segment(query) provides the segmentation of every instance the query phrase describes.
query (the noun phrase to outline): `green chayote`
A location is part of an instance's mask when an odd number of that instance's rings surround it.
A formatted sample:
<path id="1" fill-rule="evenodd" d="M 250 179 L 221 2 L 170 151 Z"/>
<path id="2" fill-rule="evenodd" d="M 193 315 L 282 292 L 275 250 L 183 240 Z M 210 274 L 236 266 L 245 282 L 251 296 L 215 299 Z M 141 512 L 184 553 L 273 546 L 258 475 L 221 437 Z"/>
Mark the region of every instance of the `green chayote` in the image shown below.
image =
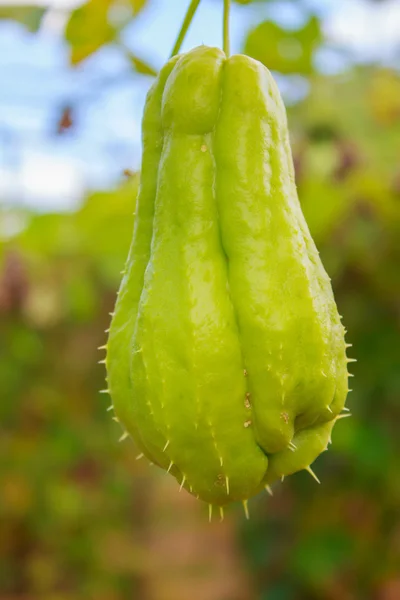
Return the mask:
<path id="1" fill-rule="evenodd" d="M 175 476 L 180 485 L 204 501 L 221 506 L 235 500 L 246 500 L 275 480 L 308 467 L 327 446 L 334 423 L 344 407 L 348 389 L 346 343 L 330 283 L 308 229 L 298 201 L 284 105 L 270 72 L 260 63 L 242 54 L 227 58 L 220 49 L 202 46 L 171 59 L 163 68 L 148 94 L 143 119 L 143 160 L 133 239 L 111 324 L 106 361 L 108 384 L 116 416 L 147 458 Z"/>

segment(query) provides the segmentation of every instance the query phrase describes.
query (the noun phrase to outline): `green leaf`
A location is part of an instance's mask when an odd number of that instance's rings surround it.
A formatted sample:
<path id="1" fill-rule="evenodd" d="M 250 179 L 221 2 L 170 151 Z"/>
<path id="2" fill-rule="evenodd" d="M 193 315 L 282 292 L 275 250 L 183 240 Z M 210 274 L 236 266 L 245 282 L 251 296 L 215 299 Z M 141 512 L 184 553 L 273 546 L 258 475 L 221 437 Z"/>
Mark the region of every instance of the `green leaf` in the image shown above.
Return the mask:
<path id="1" fill-rule="evenodd" d="M 130 62 L 136 71 L 141 74 L 145 75 L 156 76 L 158 72 L 150 65 L 135 55 L 131 54 L 132 53 L 127 53 L 127 57 Z"/>
<path id="2" fill-rule="evenodd" d="M 0 6 L 0 19 L 11 20 L 15 21 L 23 25 L 30 31 L 34 33 L 38 31 L 40 27 L 42 19 L 47 9 L 39 7 L 26 5 L 28 6 Z"/>
<path id="3" fill-rule="evenodd" d="M 286 74 L 297 74 L 308 75 L 313 72 L 313 56 L 322 39 L 320 24 L 316 17 L 312 16 L 301 29 L 288 31 L 273 22 L 265 21 L 252 30 L 249 34 L 245 43 L 244 52 L 265 64 L 269 69 Z"/>
<path id="4" fill-rule="evenodd" d="M 147 5 L 147 0 L 90 0 L 72 12 L 66 28 L 65 37 L 71 48 L 70 61 L 73 66 L 78 64 L 93 54 L 103 46 L 118 39 L 118 33 Z M 154 69 L 136 57 L 132 57 L 131 61 L 137 71 L 141 73 L 155 75 Z"/>
<path id="5" fill-rule="evenodd" d="M 71 48 L 70 61 L 72 65 L 77 65 L 95 52 L 104 45 L 114 40 L 116 32 L 115 28 L 108 22 L 108 14 L 110 7 L 110 0 L 89 0 L 87 3 L 79 7 L 72 12 L 66 28 L 65 37 Z"/>
<path id="6" fill-rule="evenodd" d="M 133 10 L 134 14 L 138 14 L 146 5 L 148 2 L 148 0 L 129 0 L 129 4 L 130 4 Z"/>

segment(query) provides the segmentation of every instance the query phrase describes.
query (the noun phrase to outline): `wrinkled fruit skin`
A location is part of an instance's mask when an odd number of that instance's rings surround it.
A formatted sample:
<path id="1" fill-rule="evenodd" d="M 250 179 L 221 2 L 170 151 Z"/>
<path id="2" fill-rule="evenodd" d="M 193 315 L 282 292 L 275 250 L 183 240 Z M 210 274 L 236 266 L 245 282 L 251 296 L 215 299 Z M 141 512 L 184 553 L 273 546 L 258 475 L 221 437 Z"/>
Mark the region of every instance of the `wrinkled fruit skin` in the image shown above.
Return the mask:
<path id="1" fill-rule="evenodd" d="M 346 345 L 329 278 L 323 267 L 300 208 L 296 190 L 284 105 L 272 76 L 262 64 L 242 54 L 226 58 L 221 50 L 204 46 L 175 57 L 164 66 L 148 95 L 143 118 L 143 160 L 133 239 L 110 330 L 107 357 L 108 384 L 117 418 L 148 459 L 170 472 L 192 494 L 214 505 L 250 498 L 272 481 L 308 467 L 327 446 L 335 419 L 343 409 L 348 390 Z"/>

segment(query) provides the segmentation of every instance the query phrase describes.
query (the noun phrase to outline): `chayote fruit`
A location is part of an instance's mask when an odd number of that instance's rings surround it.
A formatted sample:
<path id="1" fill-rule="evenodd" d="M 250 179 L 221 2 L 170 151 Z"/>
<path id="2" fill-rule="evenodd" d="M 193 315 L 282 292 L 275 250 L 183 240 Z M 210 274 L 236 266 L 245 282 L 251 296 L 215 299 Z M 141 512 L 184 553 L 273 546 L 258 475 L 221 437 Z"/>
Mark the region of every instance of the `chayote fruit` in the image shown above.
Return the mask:
<path id="1" fill-rule="evenodd" d="M 108 385 L 117 418 L 149 460 L 172 473 L 181 485 L 201 499 L 221 506 L 233 500 L 245 500 L 278 478 L 308 467 L 327 446 L 333 426 L 343 408 L 348 390 L 346 344 L 330 283 L 301 211 L 297 195 L 284 105 L 272 76 L 262 64 L 242 54 L 227 58 L 220 49 L 203 46 L 171 59 L 161 71 L 147 97 L 143 120 L 143 160 L 133 239 L 110 330 L 106 358 Z"/>

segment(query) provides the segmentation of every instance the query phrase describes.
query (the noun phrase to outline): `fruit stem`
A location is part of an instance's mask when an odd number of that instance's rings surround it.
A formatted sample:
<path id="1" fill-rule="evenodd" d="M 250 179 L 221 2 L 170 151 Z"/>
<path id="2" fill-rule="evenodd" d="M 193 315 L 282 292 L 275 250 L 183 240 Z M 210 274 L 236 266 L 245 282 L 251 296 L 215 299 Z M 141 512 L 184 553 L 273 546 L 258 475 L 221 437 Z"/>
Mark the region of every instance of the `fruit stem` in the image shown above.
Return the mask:
<path id="1" fill-rule="evenodd" d="M 223 49 L 227 57 L 229 57 L 230 53 L 229 25 L 230 5 L 230 0 L 224 0 L 224 4 L 223 27 Z"/>
<path id="2" fill-rule="evenodd" d="M 187 32 L 189 28 L 194 16 L 197 9 L 200 3 L 200 0 L 191 0 L 189 7 L 185 16 L 180 30 L 171 53 L 170 57 L 172 57 L 178 53 L 181 47 Z"/>

